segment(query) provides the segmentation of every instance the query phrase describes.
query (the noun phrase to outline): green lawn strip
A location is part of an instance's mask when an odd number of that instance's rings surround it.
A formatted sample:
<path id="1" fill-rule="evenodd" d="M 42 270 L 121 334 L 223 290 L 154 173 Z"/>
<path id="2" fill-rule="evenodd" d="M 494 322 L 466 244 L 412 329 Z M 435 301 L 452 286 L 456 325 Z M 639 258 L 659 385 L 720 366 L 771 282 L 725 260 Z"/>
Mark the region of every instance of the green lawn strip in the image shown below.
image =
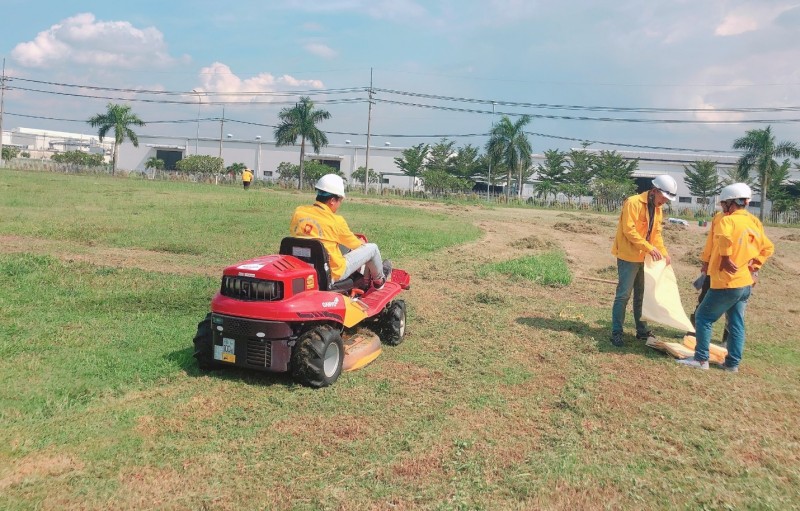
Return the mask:
<path id="1" fill-rule="evenodd" d="M 529 280 L 541 285 L 555 287 L 562 287 L 570 284 L 572 277 L 563 252 L 556 251 L 527 256 L 517 259 L 490 264 L 478 270 L 478 275 L 484 276 L 490 273 L 499 273 L 513 278 Z"/>

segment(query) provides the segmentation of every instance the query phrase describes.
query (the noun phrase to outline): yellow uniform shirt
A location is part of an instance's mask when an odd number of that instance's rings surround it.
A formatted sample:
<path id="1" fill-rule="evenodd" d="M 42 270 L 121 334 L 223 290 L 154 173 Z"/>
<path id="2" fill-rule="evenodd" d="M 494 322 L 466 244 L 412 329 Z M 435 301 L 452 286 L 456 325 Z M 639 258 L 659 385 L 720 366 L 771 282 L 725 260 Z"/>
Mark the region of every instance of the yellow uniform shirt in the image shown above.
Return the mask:
<path id="1" fill-rule="evenodd" d="M 253 178 L 253 173 L 248 169 L 244 170 L 242 176 L 242 181 L 245 182 L 251 182 Z"/>
<path id="2" fill-rule="evenodd" d="M 706 241 L 705 245 L 700 257 L 702 262 L 707 263 L 709 262 L 711 256 L 711 252 L 715 233 L 718 229 L 719 222 L 726 214 L 722 212 L 718 212 L 712 219 L 710 229 Z"/>
<path id="3" fill-rule="evenodd" d="M 297 206 L 290 223 L 290 235 L 297 237 L 316 238 L 321 240 L 329 255 L 331 275 L 334 281 L 339 280 L 345 269 L 346 262 L 338 245 L 342 245 L 352 250 L 361 246 L 364 242 L 353 234 L 344 218 L 340 215 L 336 214 L 325 204 L 321 202 L 315 202 L 312 206 Z"/>
<path id="4" fill-rule="evenodd" d="M 653 226 L 649 242 L 646 238 L 649 225 L 649 216 L 647 203 L 649 191 L 630 197 L 623 203 L 615 239 L 612 246 L 612 254 L 618 258 L 630 262 L 643 262 L 646 254 L 656 249 L 664 256 L 668 255 L 662 236 L 662 211 L 660 207 L 655 207 Z"/>
<path id="5" fill-rule="evenodd" d="M 755 267 L 760 267 L 774 252 L 774 245 L 767 237 L 760 221 L 743 208 L 721 218 L 718 228 L 715 232 L 711 250 L 708 273 L 711 278 L 711 289 L 727 289 L 745 287 L 754 283 L 748 266 L 752 260 Z M 729 256 L 731 261 L 739 268 L 735 274 L 730 274 L 720 269 L 722 256 Z"/>

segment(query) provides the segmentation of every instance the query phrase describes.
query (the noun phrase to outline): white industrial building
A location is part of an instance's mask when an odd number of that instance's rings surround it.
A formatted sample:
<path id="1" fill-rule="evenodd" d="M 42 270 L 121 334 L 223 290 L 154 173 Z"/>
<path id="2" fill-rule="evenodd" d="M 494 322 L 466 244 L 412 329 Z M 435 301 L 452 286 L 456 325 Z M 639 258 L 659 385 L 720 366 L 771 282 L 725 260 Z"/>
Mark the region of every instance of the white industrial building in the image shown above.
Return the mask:
<path id="1" fill-rule="evenodd" d="M 146 172 L 145 164 L 152 156 L 163 160 L 169 170 L 181 159 L 194 154 L 222 157 L 226 165 L 240 162 L 254 170 L 257 179 L 273 180 L 277 178 L 276 169 L 281 162 L 298 163 L 300 147 L 295 145 L 277 147 L 274 141 L 255 139 L 238 139 L 230 135 L 220 138 L 195 137 L 191 138 L 139 135 L 139 146 L 135 147 L 128 139 L 119 148 L 118 169 Z M 699 206 L 699 198 L 693 196 L 684 182 L 685 168 L 698 161 L 707 160 L 715 162 L 721 176 L 735 167 L 739 156 L 735 154 L 664 153 L 635 151 L 616 151 L 626 160 L 639 160 L 635 178 L 639 189 L 647 188 L 652 177 L 661 174 L 670 174 L 678 183 L 678 205 Z M 48 158 L 53 153 L 71 150 L 82 150 L 110 155 L 114 139 L 107 137 L 101 143 L 97 136 L 26 128 L 16 128 L 2 134 L 4 143 L 30 152 L 32 158 Z M 406 148 L 387 145 L 369 147 L 369 167 L 381 175 L 380 188 L 406 190 L 412 185 L 417 191 L 424 189 L 419 178 L 414 183 L 400 171 L 394 161 Z M 366 146 L 350 144 L 348 140 L 345 144 L 329 144 L 317 155 L 308 144 L 305 157 L 321 161 L 341 171 L 348 180 L 356 169 L 366 165 Z M 534 197 L 536 173 L 523 187 L 523 198 Z M 544 161 L 543 154 L 534 154 L 533 168 Z M 800 180 L 800 171 L 795 168 L 790 173 L 790 181 Z M 755 196 L 751 204 L 754 209 L 760 208 L 759 197 Z M 588 148 L 587 151 L 597 153 L 601 150 Z"/>
<path id="2" fill-rule="evenodd" d="M 113 148 L 113 138 L 106 137 L 101 143 L 97 134 L 91 135 L 48 130 L 19 127 L 3 133 L 3 145 L 19 148 L 21 151 L 29 153 L 31 158 L 42 158 L 49 159 L 51 155 L 69 151 L 81 151 L 94 154 L 102 154 L 109 157 Z"/>
<path id="3" fill-rule="evenodd" d="M 242 163 L 253 170 L 257 179 L 277 179 L 276 169 L 281 162 L 299 163 L 300 145 L 277 147 L 274 141 L 266 141 L 259 139 L 237 139 L 229 135 L 223 138 L 185 138 L 139 135 L 139 146 L 135 147 L 128 141 L 124 142 L 119 151 L 118 169 L 145 171 L 145 164 L 149 158 L 155 157 L 164 161 L 167 169 L 173 169 L 176 162 L 188 156 L 194 155 L 221 156 L 226 166 L 235 163 Z M 366 146 L 347 144 L 330 144 L 322 148 L 319 154 L 314 153 L 312 146 L 307 141 L 306 148 L 306 158 L 320 161 L 342 172 L 348 180 L 355 170 L 366 165 Z M 382 175 L 381 187 L 408 190 L 411 180 L 400 172 L 393 159 L 402 155 L 403 148 L 385 146 L 369 146 L 369 167 L 375 172 Z"/>

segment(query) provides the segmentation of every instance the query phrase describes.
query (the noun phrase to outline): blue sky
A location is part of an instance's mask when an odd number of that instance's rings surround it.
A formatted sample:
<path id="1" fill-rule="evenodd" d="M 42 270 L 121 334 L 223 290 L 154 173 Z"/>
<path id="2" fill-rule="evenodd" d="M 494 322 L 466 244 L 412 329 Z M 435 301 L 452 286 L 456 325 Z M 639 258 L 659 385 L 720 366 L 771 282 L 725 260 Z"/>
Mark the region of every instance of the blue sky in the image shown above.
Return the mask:
<path id="1" fill-rule="evenodd" d="M 536 116 L 527 128 L 534 150 L 577 148 L 579 139 L 610 142 L 592 147 L 623 150 L 641 146 L 724 151 L 749 129 L 766 127 L 752 120 L 771 120 L 776 139 L 800 142 L 800 122 L 782 122 L 800 117 L 800 70 L 800 0 L 596 0 L 436 0 L 291 0 L 83 2 L 0 0 L 0 56 L 5 57 L 10 90 L 6 90 L 4 130 L 20 126 L 92 133 L 83 120 L 103 111 L 107 102 L 127 102 L 148 125 L 139 132 L 194 138 L 199 116 L 201 136 L 219 136 L 219 121 L 225 102 L 226 132 L 237 138 L 271 137 L 279 110 L 307 94 L 333 117 L 321 125 L 332 143 L 366 143 L 370 70 L 377 90 L 371 119 L 372 144 L 404 147 L 446 136 L 458 144 L 484 145 L 493 119 L 491 102 L 495 102 L 495 121 L 503 114 Z M 65 85 L 126 89 L 133 91 L 106 91 Z M 657 112 L 629 112 L 628 108 L 665 109 Z M 657 122 L 599 121 L 597 117 Z M 175 93 L 160 95 L 132 92 L 145 90 Z M 741 108 L 775 109 L 771 111 L 740 112 Z"/>

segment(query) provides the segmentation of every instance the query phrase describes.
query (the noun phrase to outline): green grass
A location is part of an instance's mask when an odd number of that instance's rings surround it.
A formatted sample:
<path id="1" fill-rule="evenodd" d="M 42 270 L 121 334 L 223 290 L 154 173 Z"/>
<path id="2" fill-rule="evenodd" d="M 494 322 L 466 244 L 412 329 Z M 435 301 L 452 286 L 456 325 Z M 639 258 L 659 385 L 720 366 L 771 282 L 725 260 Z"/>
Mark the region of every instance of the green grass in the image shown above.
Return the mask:
<path id="1" fill-rule="evenodd" d="M 512 278 L 528 280 L 544 286 L 561 287 L 571 284 L 572 277 L 563 252 L 554 251 L 541 254 L 527 256 L 520 258 L 487 265 L 479 270 L 479 275 L 484 276 L 490 273 L 498 273 Z"/>
<path id="2" fill-rule="evenodd" d="M 792 509 L 800 499 L 800 451 L 796 423 L 799 409 L 797 321 L 791 314 L 776 319 L 765 304 L 771 292 L 769 271 L 748 313 L 747 363 L 740 375 L 682 370 L 667 357 L 634 343 L 621 351 L 607 342 L 611 293 L 606 284 L 572 279 L 562 251 L 544 252 L 464 272 L 477 258 L 475 218 L 456 208 L 405 207 L 346 201 L 342 211 L 353 229 L 367 233 L 398 266 L 412 270 L 407 339 L 364 370 L 345 374 L 330 388 L 314 390 L 294 384 L 287 376 L 235 370 L 200 373 L 192 357 L 192 337 L 220 280 L 211 268 L 275 250 L 294 207 L 312 199 L 306 194 L 115 178 L 0 171 L 0 234 L 23 248 L 0 253 L 0 509 L 310 509 Z M 798 302 L 792 279 L 776 278 L 781 287 L 772 307 Z M 108 262 L 97 254 L 115 254 Z"/>
<path id="3" fill-rule="evenodd" d="M 281 238 L 288 235 L 288 222 L 295 207 L 314 201 L 311 193 L 289 193 L 260 188 L 245 192 L 237 187 L 175 182 L 117 179 L 104 176 L 67 176 L 59 174 L 0 171 L 0 234 L 36 237 L 85 245 L 143 249 L 169 253 L 201 256 L 210 263 L 223 264 L 276 251 Z M 435 213 L 424 214 L 418 209 L 346 202 L 340 211 L 347 219 L 352 231 L 366 234 L 370 241 L 378 243 L 386 257 L 401 260 L 407 257 L 415 257 L 475 238 L 480 232 L 470 224 L 455 222 L 452 216 Z"/>

